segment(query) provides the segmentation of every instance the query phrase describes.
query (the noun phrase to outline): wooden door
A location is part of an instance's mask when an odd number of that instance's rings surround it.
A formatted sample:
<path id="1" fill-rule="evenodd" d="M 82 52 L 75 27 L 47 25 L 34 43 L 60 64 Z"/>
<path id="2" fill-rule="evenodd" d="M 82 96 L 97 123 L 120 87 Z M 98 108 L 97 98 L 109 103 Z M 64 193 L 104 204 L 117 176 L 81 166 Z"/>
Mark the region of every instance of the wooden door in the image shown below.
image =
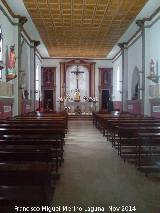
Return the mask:
<path id="1" fill-rule="evenodd" d="M 44 90 L 44 109 L 47 111 L 53 111 L 54 107 L 53 102 L 53 90 Z"/>

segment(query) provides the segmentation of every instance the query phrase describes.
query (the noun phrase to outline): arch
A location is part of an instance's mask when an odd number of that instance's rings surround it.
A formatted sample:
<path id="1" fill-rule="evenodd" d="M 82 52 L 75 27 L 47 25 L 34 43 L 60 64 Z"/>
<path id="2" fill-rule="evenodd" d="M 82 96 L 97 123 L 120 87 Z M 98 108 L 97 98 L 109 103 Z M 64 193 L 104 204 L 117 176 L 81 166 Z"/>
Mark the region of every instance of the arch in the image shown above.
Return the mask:
<path id="1" fill-rule="evenodd" d="M 133 71 L 132 76 L 132 81 L 131 90 L 131 94 L 132 100 L 138 100 L 140 97 L 139 91 L 140 83 L 140 76 L 138 67 L 136 66 Z"/>

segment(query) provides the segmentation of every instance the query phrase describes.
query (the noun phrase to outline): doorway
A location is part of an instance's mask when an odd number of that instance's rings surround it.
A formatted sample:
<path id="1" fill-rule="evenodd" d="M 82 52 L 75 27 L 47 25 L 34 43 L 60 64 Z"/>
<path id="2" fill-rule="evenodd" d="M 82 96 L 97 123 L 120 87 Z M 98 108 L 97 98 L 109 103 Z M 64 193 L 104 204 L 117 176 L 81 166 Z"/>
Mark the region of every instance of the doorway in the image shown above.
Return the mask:
<path id="1" fill-rule="evenodd" d="M 53 90 L 44 90 L 44 109 L 47 111 L 53 111 L 54 108 L 53 103 Z"/>
<path id="2" fill-rule="evenodd" d="M 108 102 L 110 97 L 109 90 L 102 90 L 102 101 L 101 99 L 102 103 L 102 110 L 107 110 Z"/>

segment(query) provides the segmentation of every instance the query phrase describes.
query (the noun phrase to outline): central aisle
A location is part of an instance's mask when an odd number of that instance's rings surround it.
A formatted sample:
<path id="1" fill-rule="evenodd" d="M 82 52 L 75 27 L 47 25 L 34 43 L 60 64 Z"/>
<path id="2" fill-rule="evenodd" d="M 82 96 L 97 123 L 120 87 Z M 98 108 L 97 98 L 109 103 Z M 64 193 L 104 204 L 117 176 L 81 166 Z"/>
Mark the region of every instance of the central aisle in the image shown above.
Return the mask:
<path id="1" fill-rule="evenodd" d="M 79 207 L 79 206 L 83 207 L 83 212 L 85 212 L 86 208 L 92 206 L 105 208 L 105 212 L 111 212 L 109 206 L 119 207 L 124 206 L 132 206 L 128 208 L 131 208 L 135 206 L 137 210 L 136 213 L 160 213 L 160 205 L 159 201 L 160 195 L 160 179 L 154 179 L 151 177 L 147 178 L 141 173 L 136 170 L 135 166 L 128 163 L 124 163 L 117 154 L 117 150 L 113 149 L 110 142 L 107 142 L 106 138 L 92 125 L 92 121 L 84 121 L 69 121 L 69 131 L 65 139 L 66 143 L 64 149 L 65 149 L 64 158 L 65 159 L 64 163 L 60 169 L 60 180 L 57 181 L 53 205 L 56 206 L 68 206 L 72 207 L 75 206 Z M 77 210 L 76 212 L 81 212 Z"/>

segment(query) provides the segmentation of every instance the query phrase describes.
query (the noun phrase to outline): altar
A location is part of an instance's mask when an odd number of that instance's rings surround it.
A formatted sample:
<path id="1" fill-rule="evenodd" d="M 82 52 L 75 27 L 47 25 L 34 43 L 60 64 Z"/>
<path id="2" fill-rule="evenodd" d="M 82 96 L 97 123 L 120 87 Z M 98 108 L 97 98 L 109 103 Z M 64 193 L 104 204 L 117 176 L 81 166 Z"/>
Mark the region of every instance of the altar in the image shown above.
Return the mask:
<path id="1" fill-rule="evenodd" d="M 76 112 L 77 108 L 80 109 L 81 113 L 84 114 L 91 114 L 94 110 L 95 112 L 95 104 L 92 102 L 84 101 L 78 102 L 70 101 L 66 101 L 64 105 L 64 108 L 65 106 L 68 110 L 68 113 L 74 114 Z"/>

